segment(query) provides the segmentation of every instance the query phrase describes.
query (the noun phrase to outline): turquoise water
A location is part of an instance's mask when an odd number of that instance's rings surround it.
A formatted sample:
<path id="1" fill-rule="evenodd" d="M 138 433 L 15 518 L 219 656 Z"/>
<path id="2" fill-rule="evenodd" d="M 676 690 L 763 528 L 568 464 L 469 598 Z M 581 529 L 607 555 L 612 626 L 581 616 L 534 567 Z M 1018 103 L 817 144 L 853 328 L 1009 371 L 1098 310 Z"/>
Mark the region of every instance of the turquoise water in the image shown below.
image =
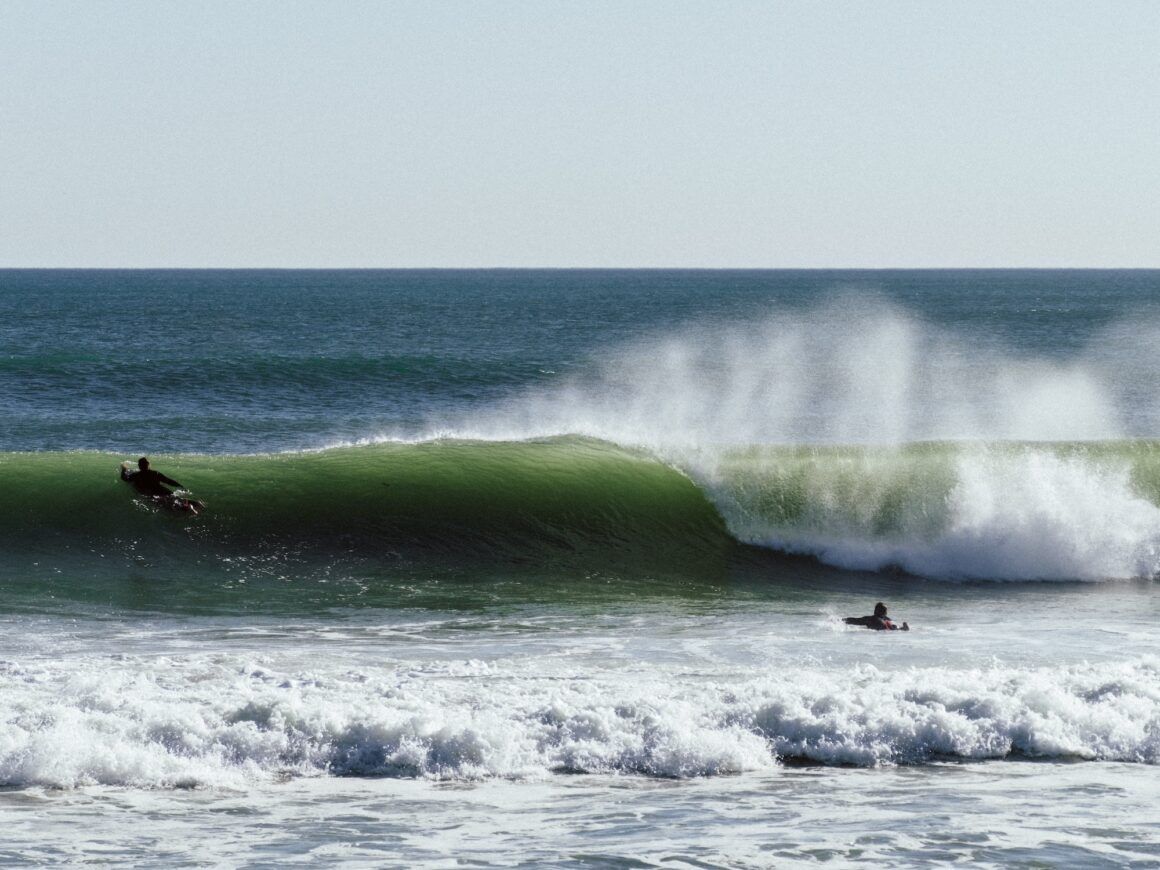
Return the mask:
<path id="1" fill-rule="evenodd" d="M 1160 574 L 1160 305 L 1158 272 L 534 272 L 0 271 L 0 773 L 4 863 L 109 859 L 129 863 L 415 865 L 473 864 L 782 866 L 818 862 L 1154 865 L 1160 686 L 1155 580 Z M 195 517 L 141 501 L 117 478 L 120 463 L 144 454 L 207 506 Z M 914 630 L 888 636 L 842 625 L 880 599 Z"/>

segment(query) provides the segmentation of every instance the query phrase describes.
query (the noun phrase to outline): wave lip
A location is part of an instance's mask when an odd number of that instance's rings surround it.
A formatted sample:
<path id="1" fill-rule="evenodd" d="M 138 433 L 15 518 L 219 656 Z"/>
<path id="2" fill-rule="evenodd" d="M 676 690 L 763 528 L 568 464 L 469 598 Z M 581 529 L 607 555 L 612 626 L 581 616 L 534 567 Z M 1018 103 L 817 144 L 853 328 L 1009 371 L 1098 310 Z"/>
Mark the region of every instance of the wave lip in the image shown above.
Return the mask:
<path id="1" fill-rule="evenodd" d="M 982 444 L 936 443 L 881 447 L 768 447 L 697 454 L 690 466 L 740 541 L 814 556 L 841 567 L 872 570 L 893 567 L 932 578 L 1015 580 L 1107 580 L 1156 576 L 1160 568 L 1160 445 L 1155 442 L 1050 443 Z"/>

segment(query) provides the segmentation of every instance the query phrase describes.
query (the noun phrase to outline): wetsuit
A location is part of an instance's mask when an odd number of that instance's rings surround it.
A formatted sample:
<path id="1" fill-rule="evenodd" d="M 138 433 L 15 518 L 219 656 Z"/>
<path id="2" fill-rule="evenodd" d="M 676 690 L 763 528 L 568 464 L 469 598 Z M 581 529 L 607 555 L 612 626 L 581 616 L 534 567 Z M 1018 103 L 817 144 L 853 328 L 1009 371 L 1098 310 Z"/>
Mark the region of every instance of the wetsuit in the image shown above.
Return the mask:
<path id="1" fill-rule="evenodd" d="M 123 468 L 121 472 L 122 479 L 133 484 L 139 494 L 150 497 L 160 496 L 164 497 L 173 496 L 172 492 L 162 484 L 167 484 L 180 488 L 182 484 L 150 468 L 136 471 L 131 471 Z"/>
<path id="2" fill-rule="evenodd" d="M 888 617 L 872 616 L 854 617 L 848 617 L 844 619 L 845 624 L 863 626 L 875 630 L 900 630 L 900 626 L 895 625 Z"/>

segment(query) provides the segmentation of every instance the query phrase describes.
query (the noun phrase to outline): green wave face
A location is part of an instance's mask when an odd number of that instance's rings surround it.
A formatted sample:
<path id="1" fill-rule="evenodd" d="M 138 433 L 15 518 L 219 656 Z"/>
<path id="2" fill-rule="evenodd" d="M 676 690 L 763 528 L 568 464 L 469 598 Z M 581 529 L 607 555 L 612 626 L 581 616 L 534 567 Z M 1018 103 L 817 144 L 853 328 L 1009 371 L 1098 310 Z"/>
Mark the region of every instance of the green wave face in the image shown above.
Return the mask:
<path id="1" fill-rule="evenodd" d="M 0 524 L 7 532 L 0 551 L 45 554 L 91 551 L 113 557 L 142 547 L 183 562 L 260 558 L 262 554 L 292 554 L 315 562 L 342 559 L 387 565 L 570 564 L 581 570 L 624 568 L 651 571 L 720 559 L 731 543 L 719 515 L 686 476 L 647 457 L 598 442 L 573 438 L 535 442 L 497 443 L 440 441 L 336 448 L 315 452 L 252 456 L 153 456 L 153 467 L 182 482 L 206 507 L 199 517 L 176 514 L 142 503 L 118 476 L 120 460 L 133 458 L 96 453 L 0 455 Z"/>
<path id="2" fill-rule="evenodd" d="M 316 452 L 245 456 L 154 456 L 154 467 L 181 481 L 207 505 L 200 517 L 173 514 L 141 502 L 117 474 L 122 456 L 96 453 L 0 454 L 0 562 L 10 591 L 101 596 L 127 578 L 162 578 L 215 588 L 308 579 L 310 584 L 347 583 L 370 592 L 386 583 L 431 587 L 433 577 L 492 578 L 531 573 L 570 586 L 719 583 L 742 545 L 811 555 L 830 565 L 859 570 L 897 569 L 935 579 L 1098 580 L 1157 576 L 1160 564 L 1160 443 L 974 444 L 934 443 L 888 447 L 753 447 L 658 458 L 598 441 L 563 437 L 529 442 L 434 441 L 333 448 Z M 132 588 L 155 606 L 167 607 L 162 588 L 143 582 Z M 347 598 L 313 590 L 319 604 Z"/>

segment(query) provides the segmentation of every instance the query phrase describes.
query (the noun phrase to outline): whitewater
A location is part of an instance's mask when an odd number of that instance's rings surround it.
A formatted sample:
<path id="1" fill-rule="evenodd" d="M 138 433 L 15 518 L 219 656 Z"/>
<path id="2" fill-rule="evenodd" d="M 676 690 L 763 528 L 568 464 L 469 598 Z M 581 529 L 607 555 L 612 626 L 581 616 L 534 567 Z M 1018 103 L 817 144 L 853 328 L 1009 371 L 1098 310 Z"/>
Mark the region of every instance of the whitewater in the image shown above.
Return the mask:
<path id="1" fill-rule="evenodd" d="M 0 735 L 0 854 L 5 864 L 106 860 L 146 865 L 241 866 L 297 862 L 341 865 L 758 866 L 864 862 L 1152 866 L 1160 862 L 1153 811 L 1160 746 L 1160 605 L 1160 366 L 1150 351 L 1160 333 L 1156 272 L 350 272 L 12 271 L 0 271 Z M 138 500 L 117 475 L 120 463 L 146 454 L 208 506 L 201 517 L 179 516 Z M 881 599 L 914 630 L 890 635 L 843 625 Z M 182 333 L 179 341 L 153 341 L 155 323 Z"/>

